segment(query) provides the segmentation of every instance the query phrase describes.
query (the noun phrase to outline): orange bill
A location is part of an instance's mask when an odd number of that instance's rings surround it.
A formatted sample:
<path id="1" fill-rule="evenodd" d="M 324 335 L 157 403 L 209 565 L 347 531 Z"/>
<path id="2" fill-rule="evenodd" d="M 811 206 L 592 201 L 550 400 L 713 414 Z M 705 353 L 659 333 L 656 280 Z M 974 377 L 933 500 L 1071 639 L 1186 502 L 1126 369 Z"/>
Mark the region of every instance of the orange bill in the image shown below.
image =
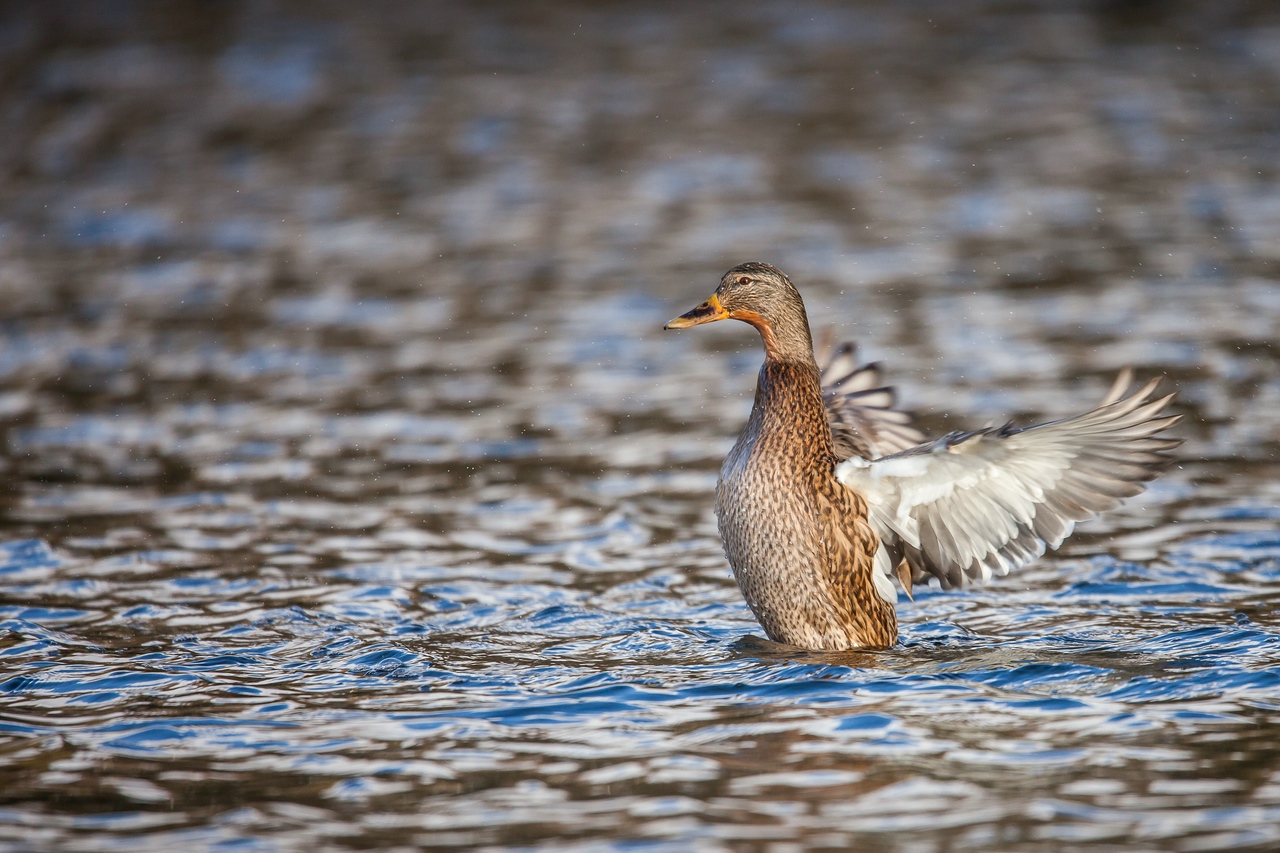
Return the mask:
<path id="1" fill-rule="evenodd" d="M 665 324 L 664 329 L 681 329 L 729 318 L 731 313 L 721 305 L 717 295 L 713 294 L 709 299 L 687 312 L 671 320 Z"/>

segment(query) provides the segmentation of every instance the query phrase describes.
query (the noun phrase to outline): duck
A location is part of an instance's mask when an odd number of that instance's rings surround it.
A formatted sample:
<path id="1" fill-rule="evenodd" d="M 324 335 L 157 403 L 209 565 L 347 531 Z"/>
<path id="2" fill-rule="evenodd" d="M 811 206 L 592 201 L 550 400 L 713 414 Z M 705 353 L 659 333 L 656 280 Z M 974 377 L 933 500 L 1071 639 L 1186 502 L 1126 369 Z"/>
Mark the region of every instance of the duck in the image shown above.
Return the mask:
<path id="1" fill-rule="evenodd" d="M 893 389 L 881 384 L 877 364 L 859 365 L 852 344 L 815 348 L 803 299 L 787 275 L 768 263 L 748 262 L 726 271 L 710 298 L 665 324 L 665 329 L 683 329 L 731 318 L 755 327 L 765 349 L 753 403 L 745 427 L 722 464 L 715 491 L 714 509 L 725 555 L 745 601 L 771 641 L 803 649 L 826 651 L 878 651 L 898 644 L 898 586 L 913 600 L 913 588 L 934 578 L 944 590 L 1002 576 L 1059 547 L 1075 527 L 1135 495 L 1171 465 L 1181 440 L 1161 435 L 1181 419 L 1165 413 L 1176 395 L 1155 396 L 1159 377 L 1132 391 L 1133 371 L 1124 369 L 1099 405 L 1083 414 L 1026 427 L 1009 424 L 927 439 L 895 405 Z"/>

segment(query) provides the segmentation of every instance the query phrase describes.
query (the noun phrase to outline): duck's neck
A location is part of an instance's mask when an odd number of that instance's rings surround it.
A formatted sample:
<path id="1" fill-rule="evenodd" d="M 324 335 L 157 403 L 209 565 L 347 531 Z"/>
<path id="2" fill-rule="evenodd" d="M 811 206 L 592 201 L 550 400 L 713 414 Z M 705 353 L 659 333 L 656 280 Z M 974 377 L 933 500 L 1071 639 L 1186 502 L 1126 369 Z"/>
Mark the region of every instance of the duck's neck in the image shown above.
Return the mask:
<path id="1" fill-rule="evenodd" d="M 833 439 L 822 396 L 820 374 L 815 360 L 807 316 L 802 300 L 795 293 L 795 298 L 771 306 L 768 318 L 755 310 L 735 308 L 731 316 L 755 327 L 761 335 L 766 357 L 760 372 L 749 428 L 745 435 L 766 431 L 781 434 L 785 441 L 793 442 L 806 450 L 798 458 L 817 460 L 824 466 L 833 455 Z"/>
<path id="2" fill-rule="evenodd" d="M 769 320 L 759 312 L 748 309 L 734 309 L 732 316 L 755 327 L 761 336 L 767 359 L 775 361 L 814 365 L 813 346 L 806 311 L 797 294 L 796 300 L 772 308 Z"/>
<path id="3" fill-rule="evenodd" d="M 755 399 L 750 419 L 756 431 L 777 431 L 789 434 L 789 439 L 805 447 L 806 451 L 801 458 L 821 460 L 824 465 L 834 456 L 832 435 L 822 396 L 819 371 L 810 351 L 806 360 L 793 361 L 767 357 L 760 371 Z"/>

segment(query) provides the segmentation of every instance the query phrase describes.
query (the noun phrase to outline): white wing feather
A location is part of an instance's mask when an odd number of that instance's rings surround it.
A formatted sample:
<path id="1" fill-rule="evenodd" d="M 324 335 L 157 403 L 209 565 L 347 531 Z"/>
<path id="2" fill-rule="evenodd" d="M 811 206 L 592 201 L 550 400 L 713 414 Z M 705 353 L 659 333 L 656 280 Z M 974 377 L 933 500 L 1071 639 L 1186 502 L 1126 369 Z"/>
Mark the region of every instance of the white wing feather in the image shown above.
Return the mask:
<path id="1" fill-rule="evenodd" d="M 1021 429 L 1005 427 L 947 436 L 873 461 L 854 457 L 837 465 L 836 479 L 861 493 L 868 502 L 871 523 L 883 542 L 875 562 L 890 575 L 904 557 L 917 577 L 937 576 L 944 587 L 963 585 L 966 579 L 986 580 L 994 573 L 1004 575 L 1060 545 L 1078 522 L 1091 518 L 1135 494 L 1172 462 L 1170 451 L 1182 442 L 1156 436 L 1181 418 L 1161 415 L 1174 395 L 1152 400 L 1158 379 L 1126 398 L 1132 374 L 1125 370 L 1099 407 L 1079 416 Z"/>

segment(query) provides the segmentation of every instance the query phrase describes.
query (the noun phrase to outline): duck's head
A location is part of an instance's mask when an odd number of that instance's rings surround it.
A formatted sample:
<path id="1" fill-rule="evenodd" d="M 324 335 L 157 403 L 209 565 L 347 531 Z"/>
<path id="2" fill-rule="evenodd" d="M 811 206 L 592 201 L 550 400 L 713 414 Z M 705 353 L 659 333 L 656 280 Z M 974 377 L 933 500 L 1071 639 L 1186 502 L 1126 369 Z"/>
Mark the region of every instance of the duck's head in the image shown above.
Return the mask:
<path id="1" fill-rule="evenodd" d="M 708 300 L 665 324 L 664 329 L 680 329 L 724 319 L 735 319 L 747 322 L 759 330 L 769 359 L 812 361 L 812 342 L 806 313 L 800 294 L 785 274 L 767 263 L 748 262 L 734 267 L 724 274 L 717 289 Z"/>

